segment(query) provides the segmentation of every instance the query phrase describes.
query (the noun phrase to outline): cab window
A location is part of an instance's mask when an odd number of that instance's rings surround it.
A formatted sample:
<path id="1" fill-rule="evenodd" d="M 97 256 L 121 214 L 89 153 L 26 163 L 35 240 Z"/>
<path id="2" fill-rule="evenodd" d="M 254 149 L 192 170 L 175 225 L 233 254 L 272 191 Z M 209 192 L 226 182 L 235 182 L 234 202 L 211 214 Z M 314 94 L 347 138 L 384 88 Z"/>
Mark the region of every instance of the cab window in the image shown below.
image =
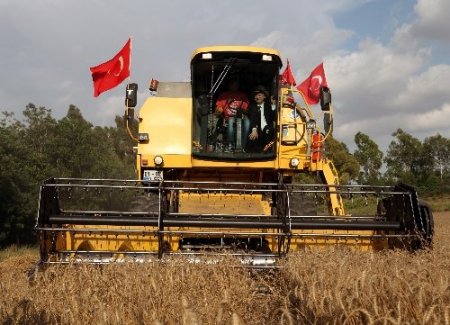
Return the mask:
<path id="1" fill-rule="evenodd" d="M 210 60 L 194 59 L 192 63 L 192 78 L 193 100 L 193 155 L 197 158 L 224 160 L 250 160 L 275 159 L 278 112 L 278 102 L 273 99 L 278 97 L 278 84 L 279 68 L 278 63 L 261 61 L 261 53 L 232 53 L 214 53 Z"/>

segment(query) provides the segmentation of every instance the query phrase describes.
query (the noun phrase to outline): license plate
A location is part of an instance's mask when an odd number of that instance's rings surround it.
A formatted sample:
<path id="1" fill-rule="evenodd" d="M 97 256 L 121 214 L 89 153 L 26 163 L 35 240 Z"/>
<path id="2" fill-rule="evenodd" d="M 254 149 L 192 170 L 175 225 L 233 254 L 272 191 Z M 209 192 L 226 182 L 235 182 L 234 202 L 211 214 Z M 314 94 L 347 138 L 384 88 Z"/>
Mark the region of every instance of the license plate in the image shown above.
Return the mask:
<path id="1" fill-rule="evenodd" d="M 144 170 L 143 175 L 143 180 L 146 181 L 162 181 L 163 179 L 163 171 L 155 170 Z"/>

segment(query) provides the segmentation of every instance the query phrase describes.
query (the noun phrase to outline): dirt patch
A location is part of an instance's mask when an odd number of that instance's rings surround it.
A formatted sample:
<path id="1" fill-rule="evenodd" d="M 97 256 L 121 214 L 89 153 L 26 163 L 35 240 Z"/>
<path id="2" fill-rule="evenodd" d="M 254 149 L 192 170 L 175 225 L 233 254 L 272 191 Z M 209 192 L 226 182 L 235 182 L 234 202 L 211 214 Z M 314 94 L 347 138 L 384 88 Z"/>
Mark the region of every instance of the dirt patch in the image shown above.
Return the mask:
<path id="1" fill-rule="evenodd" d="M 434 217 L 435 215 L 436 220 L 440 220 L 445 221 L 446 218 L 450 218 L 450 211 L 446 211 L 442 212 L 433 212 Z"/>

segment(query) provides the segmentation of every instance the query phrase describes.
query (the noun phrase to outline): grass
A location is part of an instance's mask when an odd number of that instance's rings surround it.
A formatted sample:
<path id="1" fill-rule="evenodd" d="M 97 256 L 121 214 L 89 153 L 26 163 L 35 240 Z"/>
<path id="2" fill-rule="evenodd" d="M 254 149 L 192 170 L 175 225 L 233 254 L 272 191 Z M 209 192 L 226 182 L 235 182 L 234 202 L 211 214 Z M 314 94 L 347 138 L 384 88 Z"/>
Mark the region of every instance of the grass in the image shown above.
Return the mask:
<path id="1" fill-rule="evenodd" d="M 429 203 L 433 211 L 450 211 L 450 195 L 446 195 L 436 196 L 424 198 L 425 201 Z"/>
<path id="2" fill-rule="evenodd" d="M 99 324 L 406 324 L 450 324 L 450 213 L 436 213 L 436 231 L 434 249 L 413 254 L 404 251 L 358 252 L 331 248 L 326 250 L 296 252 L 284 261 L 281 270 L 271 273 L 254 274 L 240 268 L 232 267 L 235 261 L 226 259 L 218 265 L 183 263 L 179 261 L 151 264 L 132 264 L 97 266 L 57 266 L 38 273 L 31 283 L 27 275 L 37 258 L 37 249 L 12 247 L 0 252 L 0 323 L 11 324 L 39 323 L 52 324 L 94 323 Z"/>
<path id="3" fill-rule="evenodd" d="M 38 249 L 37 247 L 27 246 L 17 246 L 13 245 L 3 250 L 0 250 L 0 262 L 13 258 L 28 257 L 38 258 Z"/>

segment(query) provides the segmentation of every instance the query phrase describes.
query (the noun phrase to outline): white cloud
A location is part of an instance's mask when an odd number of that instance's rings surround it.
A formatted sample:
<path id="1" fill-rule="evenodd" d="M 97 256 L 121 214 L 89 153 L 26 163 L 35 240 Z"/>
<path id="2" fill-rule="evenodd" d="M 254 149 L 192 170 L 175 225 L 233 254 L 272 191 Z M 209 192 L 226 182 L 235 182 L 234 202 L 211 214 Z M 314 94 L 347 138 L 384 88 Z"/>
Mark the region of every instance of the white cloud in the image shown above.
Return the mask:
<path id="1" fill-rule="evenodd" d="M 425 110 L 422 113 L 418 114 L 411 115 L 407 122 L 407 124 L 412 132 L 418 132 L 422 133 L 427 132 L 434 134 L 440 132 L 445 136 L 450 136 L 450 100 L 449 102 L 443 103 L 441 107 Z"/>
<path id="2" fill-rule="evenodd" d="M 413 49 L 421 41 L 427 41 L 434 40 L 441 41 L 445 43 L 450 43 L 450 21 L 449 17 L 450 9 L 450 1 L 446 0 L 419 0 L 414 7 L 417 18 L 412 22 L 402 25 L 396 32 L 394 39 L 394 45 L 407 49 L 408 48 Z"/>
<path id="3" fill-rule="evenodd" d="M 450 21 L 449 17 L 450 9 L 450 1 L 446 0 L 418 0 L 418 1 L 414 8 L 418 16 L 418 20 L 413 25 L 413 32 L 417 32 L 421 37 L 438 39 L 450 42 Z"/>
<path id="4" fill-rule="evenodd" d="M 0 1 L 0 40 L 3 45 L 0 55 L 0 68 L 3 74 L 10 77 L 0 79 L 0 104 L 3 109 L 20 113 L 28 102 L 51 108 L 57 118 L 65 115 L 70 104 L 78 105 L 86 119 L 97 125 L 113 125 L 115 115 L 123 115 L 124 84 L 94 99 L 92 95 L 92 83 L 89 67 L 107 60 L 117 52 L 129 36 L 133 36 L 132 80 L 140 85 L 139 101 L 142 105 L 146 93 L 145 88 L 152 77 L 165 81 L 189 81 L 189 64 L 191 53 L 195 48 L 208 45 L 251 44 L 278 48 L 284 59 L 289 58 L 298 83 L 305 78 L 315 66 L 323 60 L 329 84 L 332 89 L 335 109 L 335 136 L 348 144 L 353 142 L 353 135 L 359 131 L 367 132 L 375 140 L 384 138 L 399 127 L 411 132 L 448 132 L 448 104 L 450 100 L 445 87 L 450 84 L 450 67 L 446 64 L 430 66 L 433 56 L 432 50 L 423 43 L 427 39 L 449 41 L 450 35 L 449 0 L 419 0 L 414 9 L 418 17 L 396 29 L 390 42 L 386 44 L 373 37 L 362 40 L 356 49 L 349 49 L 346 44 L 359 37 L 361 31 L 342 29 L 335 25 L 334 15 L 353 9 L 364 4 L 370 0 L 270 1 L 272 0 L 212 2 L 208 0 L 179 0 L 151 3 L 141 0 L 125 5 L 120 0 L 100 1 L 89 3 L 63 0 L 57 1 Z"/>
<path id="5" fill-rule="evenodd" d="M 433 55 L 431 47 L 426 47 L 426 42 L 430 40 L 449 41 L 450 20 L 447 15 L 450 10 L 450 0 L 419 0 L 414 9 L 418 17 L 411 22 L 398 27 L 393 34 L 392 40 L 386 45 L 372 39 L 363 40 L 356 51 L 337 51 L 329 55 L 326 60 L 327 77 L 335 99 L 335 136 L 350 144 L 356 132 L 361 131 L 367 133 L 376 140 L 381 139 L 386 146 L 390 134 L 398 128 L 422 137 L 439 132 L 445 136 L 450 135 L 449 111 L 450 95 L 448 88 L 450 81 L 450 65 L 446 64 L 429 65 Z"/>
<path id="6" fill-rule="evenodd" d="M 342 137 L 348 139 L 353 139 L 354 135 L 360 131 L 367 134 L 376 135 L 376 137 L 381 137 L 393 133 L 396 129 L 401 128 L 407 132 L 418 134 L 433 134 L 440 133 L 445 136 L 450 136 L 450 127 L 448 122 L 450 118 L 450 102 L 444 104 L 440 107 L 429 109 L 418 114 L 414 112 L 398 112 L 388 115 L 380 115 L 377 117 L 365 118 L 352 121 L 345 121 L 341 124 L 336 126 L 335 131 Z"/>
<path id="7" fill-rule="evenodd" d="M 336 0 L 332 1 L 315 1 L 320 4 L 321 8 L 323 8 L 324 11 L 329 12 L 339 12 L 349 10 L 356 7 L 363 5 L 370 2 L 374 1 L 376 0 Z"/>
<path id="8" fill-rule="evenodd" d="M 407 80 L 422 67 L 429 57 L 429 51 L 424 49 L 413 52 L 398 53 L 374 40 L 366 39 L 360 43 L 358 50 L 353 52 L 345 52 L 339 51 L 326 58 L 325 63 L 329 85 L 338 101 L 342 103 L 342 107 L 337 107 L 340 113 L 344 113 L 346 119 L 352 119 L 366 117 L 374 117 L 380 114 L 390 114 L 389 111 L 396 108 L 393 103 L 398 94 L 403 92 Z"/>
<path id="9" fill-rule="evenodd" d="M 420 47 L 420 41 L 409 47 L 400 46 L 397 42 L 399 35 L 403 33 L 409 37 L 409 27 L 401 26 L 389 45 L 384 45 L 378 41 L 367 39 L 361 42 L 357 50 L 352 52 L 337 51 L 328 57 L 325 65 L 329 84 L 332 89 L 335 100 L 335 136 L 347 143 L 352 143 L 354 134 L 359 131 L 367 133 L 378 142 L 380 138 L 387 145 L 387 135 L 399 128 L 422 137 L 432 134 L 440 133 L 447 137 L 450 133 L 449 112 L 450 95 L 448 88 L 450 81 L 450 64 L 429 65 L 432 54 L 431 49 L 426 47 Z"/>
<path id="10" fill-rule="evenodd" d="M 450 94 L 448 86 L 450 85 L 450 65 L 439 64 L 441 65 L 432 66 L 421 74 L 410 77 L 404 90 L 398 94 L 395 100 L 395 105 L 398 107 L 403 108 L 407 107 L 415 109 L 416 112 L 421 112 L 444 102 L 450 102 Z"/>
<path id="11" fill-rule="evenodd" d="M 95 114 L 96 120 L 103 121 L 108 121 L 108 123 L 98 123 L 101 125 L 110 125 L 114 123 L 115 116 L 120 115 L 118 116 L 123 116 L 125 112 L 124 96 L 114 95 L 98 99 L 100 100 L 99 107 L 93 113 Z M 141 99 L 143 98 L 140 93 L 139 93 L 137 97 Z"/>

